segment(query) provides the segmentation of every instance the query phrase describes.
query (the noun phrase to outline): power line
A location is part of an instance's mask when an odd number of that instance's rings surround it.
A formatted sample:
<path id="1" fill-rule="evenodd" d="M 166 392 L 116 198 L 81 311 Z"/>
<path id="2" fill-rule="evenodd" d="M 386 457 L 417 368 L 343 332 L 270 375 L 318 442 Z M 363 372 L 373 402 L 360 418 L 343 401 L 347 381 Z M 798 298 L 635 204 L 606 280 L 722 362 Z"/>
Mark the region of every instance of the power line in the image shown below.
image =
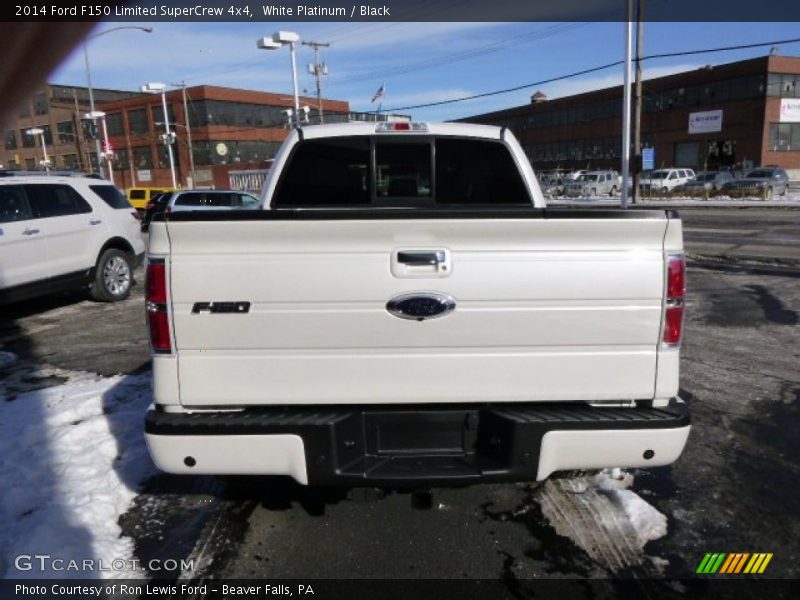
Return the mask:
<path id="1" fill-rule="evenodd" d="M 413 109 L 433 107 L 504 94 L 571 78 L 600 71 L 623 64 L 624 61 L 620 60 L 596 67 L 574 72 L 568 74 L 494 91 L 481 93 L 457 98 L 421 104 L 389 108 L 385 111 L 405 111 Z M 765 42 L 677 52 L 648 55 L 643 57 L 642 60 L 649 60 L 672 57 L 694 55 L 763 47 L 776 45 L 798 43 L 800 38 L 784 39 Z"/>

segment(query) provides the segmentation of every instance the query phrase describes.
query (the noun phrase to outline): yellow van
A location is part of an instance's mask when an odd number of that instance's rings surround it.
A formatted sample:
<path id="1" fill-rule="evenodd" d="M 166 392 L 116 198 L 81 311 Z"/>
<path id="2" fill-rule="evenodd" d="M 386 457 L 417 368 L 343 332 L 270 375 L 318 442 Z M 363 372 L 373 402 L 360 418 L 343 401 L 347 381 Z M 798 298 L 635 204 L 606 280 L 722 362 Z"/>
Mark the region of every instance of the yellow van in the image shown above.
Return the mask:
<path id="1" fill-rule="evenodd" d="M 154 195 L 162 193 L 176 191 L 175 188 L 168 187 L 162 188 L 140 187 L 136 187 L 127 189 L 127 197 L 132 206 L 138 210 L 144 211 Z"/>

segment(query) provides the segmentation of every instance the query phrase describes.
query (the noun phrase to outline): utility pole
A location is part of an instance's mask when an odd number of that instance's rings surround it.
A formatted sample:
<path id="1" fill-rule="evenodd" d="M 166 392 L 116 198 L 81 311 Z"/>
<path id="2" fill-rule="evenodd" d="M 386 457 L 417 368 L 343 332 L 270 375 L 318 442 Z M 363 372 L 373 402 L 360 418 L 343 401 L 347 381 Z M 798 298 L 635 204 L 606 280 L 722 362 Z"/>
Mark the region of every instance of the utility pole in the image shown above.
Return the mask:
<path id="1" fill-rule="evenodd" d="M 633 0 L 627 0 L 627 13 L 625 27 L 625 65 L 623 89 L 622 137 L 622 191 L 621 206 L 624 210 L 628 205 L 628 193 L 630 185 L 629 176 L 630 163 L 631 125 L 631 83 L 630 79 L 632 34 L 632 8 Z"/>
<path id="2" fill-rule="evenodd" d="M 637 32 L 635 65 L 634 118 L 634 148 L 635 162 L 633 178 L 633 203 L 636 204 L 640 200 L 639 191 L 639 182 L 642 166 L 641 127 L 642 99 L 642 70 L 641 66 L 643 49 L 644 27 L 643 15 L 644 7 L 644 0 L 638 0 L 637 7 Z"/>
<path id="3" fill-rule="evenodd" d="M 182 89 L 182 93 L 184 116 L 190 165 L 191 181 L 190 189 L 195 189 L 195 166 L 191 133 L 190 121 L 188 111 L 188 107 L 186 87 L 185 81 L 182 80 L 180 84 L 174 84 L 180 86 Z"/>
<path id="4" fill-rule="evenodd" d="M 325 48 L 330 47 L 331 43 L 325 43 L 313 41 L 303 41 L 300 43 L 313 48 L 315 57 L 314 63 L 308 65 L 309 73 L 315 76 L 316 82 L 316 91 L 317 95 L 319 120 L 320 124 L 324 123 L 322 100 L 322 96 L 321 77 L 328 74 L 327 66 L 323 63 L 320 63 L 319 52 L 320 48 Z"/>

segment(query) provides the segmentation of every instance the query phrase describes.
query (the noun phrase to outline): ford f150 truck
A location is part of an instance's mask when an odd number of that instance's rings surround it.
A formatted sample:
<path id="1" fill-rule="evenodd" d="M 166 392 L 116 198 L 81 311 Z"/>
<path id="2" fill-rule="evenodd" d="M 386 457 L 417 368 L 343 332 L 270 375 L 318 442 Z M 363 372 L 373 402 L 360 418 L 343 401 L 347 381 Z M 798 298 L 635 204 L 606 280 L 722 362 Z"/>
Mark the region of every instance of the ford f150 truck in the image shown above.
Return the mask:
<path id="1" fill-rule="evenodd" d="M 518 142 L 507 129 L 469 124 L 363 123 L 299 127 L 289 132 L 262 191 L 263 210 L 165 213 L 152 223 L 148 251 L 146 296 L 153 364 L 154 405 L 145 417 L 146 441 L 156 466 L 170 473 L 288 475 L 303 484 L 401 486 L 445 485 L 485 481 L 543 480 L 557 470 L 665 465 L 679 458 L 690 430 L 688 407 L 678 396 L 679 353 L 684 315 L 685 275 L 681 222 L 674 212 L 661 210 L 583 210 L 546 208 L 534 174 Z"/>

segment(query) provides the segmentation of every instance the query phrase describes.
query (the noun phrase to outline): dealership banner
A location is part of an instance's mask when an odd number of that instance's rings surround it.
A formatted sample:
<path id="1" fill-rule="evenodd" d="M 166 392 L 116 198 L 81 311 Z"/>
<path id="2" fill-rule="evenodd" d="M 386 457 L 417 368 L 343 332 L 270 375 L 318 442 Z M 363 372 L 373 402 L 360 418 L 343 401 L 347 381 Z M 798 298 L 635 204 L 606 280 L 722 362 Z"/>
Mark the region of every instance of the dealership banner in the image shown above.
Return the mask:
<path id="1" fill-rule="evenodd" d="M 800 99 L 785 98 L 781 99 L 780 112 L 780 122 L 785 123 L 800 123 Z"/>
<path id="2" fill-rule="evenodd" d="M 723 110 L 709 111 L 690 113 L 689 117 L 688 130 L 688 134 L 695 134 L 716 132 L 720 132 L 722 128 Z"/>

